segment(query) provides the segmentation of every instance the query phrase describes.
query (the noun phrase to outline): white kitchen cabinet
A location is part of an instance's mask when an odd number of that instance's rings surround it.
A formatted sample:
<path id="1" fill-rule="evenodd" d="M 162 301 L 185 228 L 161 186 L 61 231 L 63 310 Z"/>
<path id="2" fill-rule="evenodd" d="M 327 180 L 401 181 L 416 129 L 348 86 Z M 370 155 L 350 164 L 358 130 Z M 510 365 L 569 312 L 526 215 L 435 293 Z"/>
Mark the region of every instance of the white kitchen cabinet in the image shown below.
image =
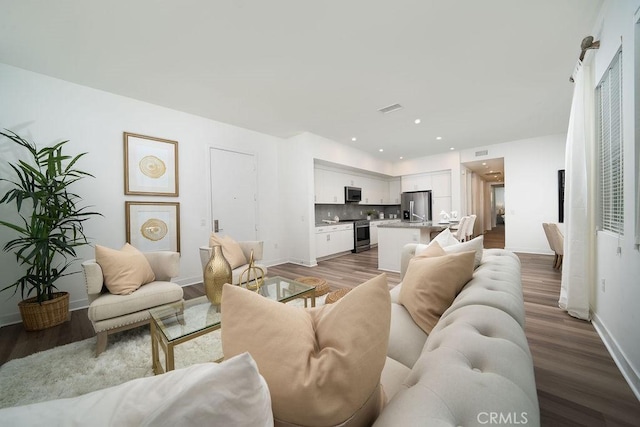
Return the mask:
<path id="1" fill-rule="evenodd" d="M 401 182 L 400 178 L 393 178 L 389 183 L 389 196 L 387 204 L 396 205 L 401 203 L 400 197 L 402 191 L 401 188 Z"/>
<path id="2" fill-rule="evenodd" d="M 432 178 L 432 193 L 433 197 L 444 197 L 451 196 L 451 171 L 446 171 L 433 174 L 431 178 Z"/>
<path id="3" fill-rule="evenodd" d="M 370 224 L 370 245 L 375 247 L 378 243 L 378 231 L 379 221 L 371 221 Z"/>
<path id="4" fill-rule="evenodd" d="M 320 258 L 336 254 L 353 250 L 354 246 L 354 232 L 353 223 L 348 224 L 341 224 L 316 227 L 316 258 Z"/>
<path id="5" fill-rule="evenodd" d="M 316 166 L 314 169 L 314 187 L 315 195 L 314 200 L 316 204 L 344 204 L 344 187 L 347 186 L 357 187 L 362 189 L 362 205 L 395 205 L 400 204 L 400 194 L 402 190 L 400 178 L 395 178 L 376 176 L 368 176 L 347 171 L 341 171 L 330 168 Z M 424 180 L 420 185 L 420 188 L 424 187 Z M 428 184 L 429 188 L 431 184 L 429 180 Z"/>
<path id="6" fill-rule="evenodd" d="M 362 204 L 369 205 L 382 205 L 388 203 L 389 193 L 388 181 L 384 179 L 371 177 L 373 178 L 365 178 L 361 180 L 362 184 Z"/>
<path id="7" fill-rule="evenodd" d="M 370 222 L 370 246 L 378 245 L 378 226 L 383 225 L 400 222 L 400 219 L 391 219 L 387 220 L 378 220 Z"/>
<path id="8" fill-rule="evenodd" d="M 409 226 L 405 228 L 387 227 L 383 227 L 379 229 L 378 238 L 378 269 L 387 271 L 400 272 L 401 266 L 401 256 L 404 246 L 409 243 L 417 243 L 426 244 L 430 242 L 431 227 L 413 227 Z"/>
<path id="9" fill-rule="evenodd" d="M 345 204 L 344 193 L 344 188 L 346 184 L 347 178 L 344 173 L 337 172 L 319 168 L 314 168 L 314 175 L 315 203 L 322 204 Z"/>
<path id="10" fill-rule="evenodd" d="M 417 174 L 415 175 L 409 175 L 401 177 L 401 186 L 402 192 L 421 191 L 432 190 L 432 178 L 431 174 Z"/>
<path id="11" fill-rule="evenodd" d="M 373 194 L 374 196 L 372 204 L 380 204 L 384 205 L 389 203 L 389 184 L 388 180 L 382 179 L 373 179 Z"/>
<path id="12" fill-rule="evenodd" d="M 374 189 L 374 180 L 370 178 L 363 177 L 357 176 L 359 177 L 354 177 L 353 181 L 356 187 L 362 188 L 362 199 L 360 203 L 365 205 L 369 204 L 373 204 L 375 190 Z"/>

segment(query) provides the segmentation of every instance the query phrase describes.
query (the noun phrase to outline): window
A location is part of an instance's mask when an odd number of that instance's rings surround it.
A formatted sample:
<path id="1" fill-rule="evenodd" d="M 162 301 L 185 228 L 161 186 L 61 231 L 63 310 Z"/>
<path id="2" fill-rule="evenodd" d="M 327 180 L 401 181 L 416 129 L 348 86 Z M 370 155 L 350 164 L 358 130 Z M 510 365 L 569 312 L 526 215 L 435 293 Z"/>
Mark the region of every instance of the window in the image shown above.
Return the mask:
<path id="1" fill-rule="evenodd" d="M 623 166 L 622 115 L 622 52 L 619 51 L 604 75 L 602 80 L 596 89 L 596 95 L 598 127 L 599 167 L 600 223 L 601 229 L 622 235 L 624 230 Z"/>

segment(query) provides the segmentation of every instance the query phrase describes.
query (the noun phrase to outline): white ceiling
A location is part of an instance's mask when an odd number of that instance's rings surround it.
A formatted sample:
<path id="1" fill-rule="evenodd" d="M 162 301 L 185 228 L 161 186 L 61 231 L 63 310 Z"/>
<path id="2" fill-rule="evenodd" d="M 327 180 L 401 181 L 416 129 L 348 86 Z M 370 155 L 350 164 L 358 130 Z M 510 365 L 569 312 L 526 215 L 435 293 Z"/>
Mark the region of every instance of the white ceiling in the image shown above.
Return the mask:
<path id="1" fill-rule="evenodd" d="M 468 169 L 476 173 L 482 180 L 492 183 L 505 183 L 504 164 L 504 158 L 497 158 L 493 159 L 481 160 L 462 164 Z"/>
<path id="2" fill-rule="evenodd" d="M 390 161 L 410 158 L 521 139 L 566 131 L 572 90 L 568 79 L 580 54 L 580 41 L 591 32 L 601 0 L 456 0 L 374 0 L 313 1 L 295 0 L 156 1 L 0 0 L 0 62 L 111 92 L 281 137 L 289 137 L 305 131 L 353 146 Z M 404 109 L 384 115 L 376 110 L 398 102 Z"/>

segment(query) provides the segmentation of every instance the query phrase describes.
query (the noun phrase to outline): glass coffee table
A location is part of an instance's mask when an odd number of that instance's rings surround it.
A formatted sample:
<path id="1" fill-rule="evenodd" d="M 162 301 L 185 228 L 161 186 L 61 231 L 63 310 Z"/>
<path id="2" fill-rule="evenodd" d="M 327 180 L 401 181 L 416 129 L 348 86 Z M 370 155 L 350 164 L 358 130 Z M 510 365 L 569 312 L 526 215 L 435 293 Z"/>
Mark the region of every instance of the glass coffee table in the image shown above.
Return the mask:
<path id="1" fill-rule="evenodd" d="M 221 328 L 221 316 L 220 305 L 211 304 L 205 295 L 189 300 L 165 305 L 149 310 L 151 317 L 150 323 L 153 371 L 156 375 L 175 369 L 174 358 L 174 350 L 175 346 Z M 266 298 L 285 303 L 298 298 L 310 298 L 312 307 L 315 307 L 315 287 L 278 276 L 265 279 L 258 293 Z M 163 351 L 165 356 L 165 368 L 160 362 L 160 347 Z"/>

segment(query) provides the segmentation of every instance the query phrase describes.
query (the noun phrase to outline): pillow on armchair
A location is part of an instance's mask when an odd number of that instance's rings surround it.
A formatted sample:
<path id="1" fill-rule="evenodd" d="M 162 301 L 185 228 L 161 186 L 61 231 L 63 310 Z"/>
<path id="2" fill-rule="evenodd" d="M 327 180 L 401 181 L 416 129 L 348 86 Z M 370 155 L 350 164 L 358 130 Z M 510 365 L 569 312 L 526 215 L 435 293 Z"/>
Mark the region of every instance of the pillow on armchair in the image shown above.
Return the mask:
<path id="1" fill-rule="evenodd" d="M 100 245 L 96 245 L 95 252 L 95 259 L 102 269 L 104 279 L 104 283 L 110 293 L 120 295 L 129 295 L 141 286 L 155 280 L 155 275 L 145 255 L 137 249 L 128 243 L 126 243 L 121 250 L 117 250 L 105 247 Z"/>
<path id="2" fill-rule="evenodd" d="M 343 425 L 371 425 L 379 413 L 383 401 L 380 383 L 381 372 L 385 362 L 390 328 L 390 298 L 386 278 L 383 274 L 356 287 L 335 304 L 306 310 L 273 301 L 245 289 L 228 285 L 224 286 L 222 301 L 222 340 L 225 359 L 247 351 L 254 358 L 269 387 L 276 425 L 318 426 Z"/>
<path id="3" fill-rule="evenodd" d="M 211 233 L 209 241 L 209 246 L 219 245 L 222 246 L 223 255 L 229 263 L 232 269 L 234 269 L 240 266 L 247 264 L 248 261 L 245 256 L 239 244 L 234 239 L 229 236 L 221 236 L 215 233 Z"/>

